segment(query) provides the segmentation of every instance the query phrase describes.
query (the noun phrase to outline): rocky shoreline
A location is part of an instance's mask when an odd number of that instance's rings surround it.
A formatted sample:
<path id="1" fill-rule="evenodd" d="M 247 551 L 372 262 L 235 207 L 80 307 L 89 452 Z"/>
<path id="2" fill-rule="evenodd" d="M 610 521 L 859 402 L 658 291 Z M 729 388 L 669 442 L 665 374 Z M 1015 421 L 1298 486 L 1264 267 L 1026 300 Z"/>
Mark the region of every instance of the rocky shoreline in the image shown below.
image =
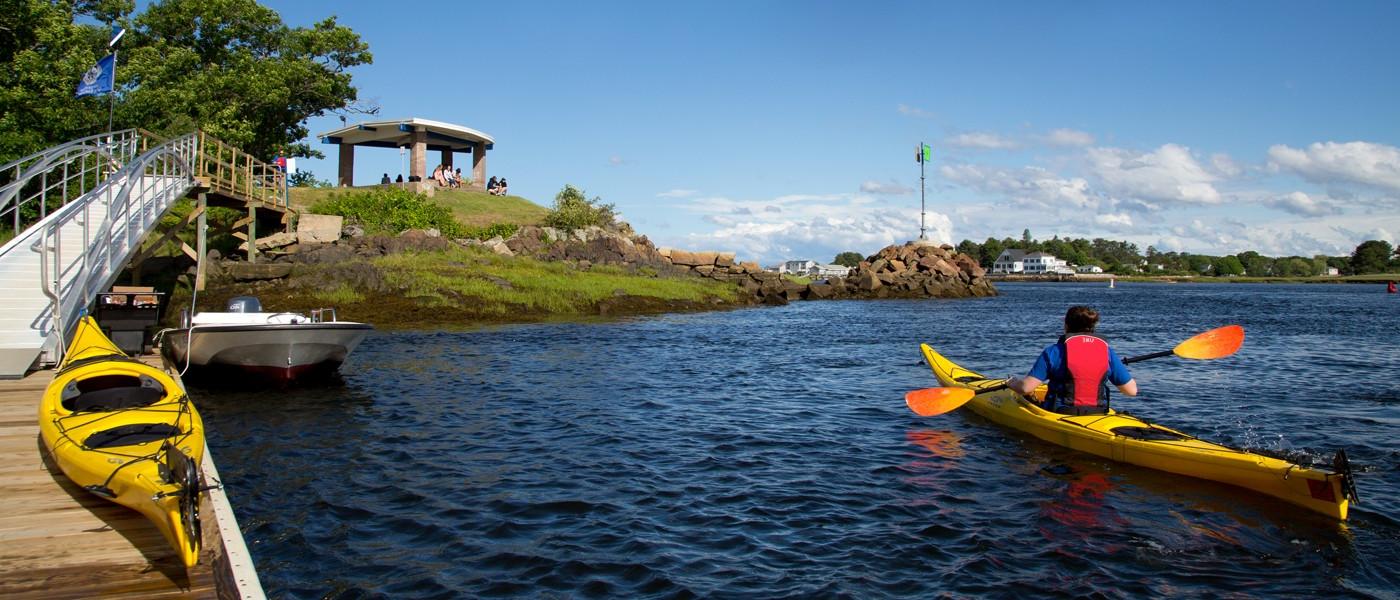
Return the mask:
<path id="1" fill-rule="evenodd" d="M 573 231 L 534 226 L 523 227 L 508 238 L 448 240 L 432 230 L 408 230 L 397 236 L 365 235 L 354 226 L 340 230 L 336 221 L 330 233 L 297 236 L 289 234 L 257 240 L 264 259 L 256 263 L 222 258 L 212 252 L 206 264 L 210 285 L 200 304 L 246 293 L 264 296 L 264 305 L 292 305 L 305 290 L 347 284 L 356 289 L 381 289 L 368 259 L 406 252 L 438 252 L 457 247 L 479 248 L 499 255 L 565 263 L 582 272 L 600 265 L 611 265 L 645 277 L 699 277 L 732 284 L 737 291 L 734 301 L 678 301 L 622 294 L 593 304 L 593 314 L 609 316 L 718 309 L 758 304 L 779 305 L 801 300 L 907 298 L 958 298 L 997 295 L 996 289 L 976 260 L 948 246 L 918 241 L 883 248 L 843 275 L 800 284 L 774 272 L 764 271 L 756 262 L 738 261 L 733 253 L 658 248 L 645 236 L 595 227 Z M 413 300 L 387 295 L 374 310 L 376 320 L 400 323 L 538 321 L 552 318 L 549 314 L 515 310 L 509 318 L 467 306 L 445 310 L 415 306 Z M 324 265 L 315 278 L 300 281 L 291 276 L 298 265 Z"/>

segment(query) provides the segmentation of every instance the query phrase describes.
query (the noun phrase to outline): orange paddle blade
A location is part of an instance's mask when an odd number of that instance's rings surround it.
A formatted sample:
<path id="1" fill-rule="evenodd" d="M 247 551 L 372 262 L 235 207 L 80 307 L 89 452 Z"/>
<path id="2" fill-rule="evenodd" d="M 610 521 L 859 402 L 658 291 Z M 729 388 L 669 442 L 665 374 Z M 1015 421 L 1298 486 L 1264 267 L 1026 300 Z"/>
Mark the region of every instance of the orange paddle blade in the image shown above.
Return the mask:
<path id="1" fill-rule="evenodd" d="M 1238 325 L 1230 325 L 1208 331 L 1197 335 L 1179 344 L 1173 349 L 1173 353 L 1180 357 L 1190 359 L 1212 359 L 1221 358 L 1232 355 L 1241 347 L 1244 340 L 1244 329 Z"/>
<path id="2" fill-rule="evenodd" d="M 973 390 L 965 388 L 954 388 L 938 387 L 915 390 L 907 393 L 905 397 L 906 403 L 912 411 L 921 416 L 934 416 L 954 410 L 972 399 L 976 395 Z"/>

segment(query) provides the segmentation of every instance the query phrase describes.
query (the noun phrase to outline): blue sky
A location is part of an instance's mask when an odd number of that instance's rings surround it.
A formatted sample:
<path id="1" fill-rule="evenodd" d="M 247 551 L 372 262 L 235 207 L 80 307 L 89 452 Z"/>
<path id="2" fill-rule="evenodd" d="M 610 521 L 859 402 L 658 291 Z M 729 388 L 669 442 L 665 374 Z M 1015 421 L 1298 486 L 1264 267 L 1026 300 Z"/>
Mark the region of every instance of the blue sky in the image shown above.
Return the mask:
<path id="1" fill-rule="evenodd" d="M 868 254 L 919 235 L 919 168 L 913 150 L 921 140 L 934 148 L 926 183 L 930 237 L 950 242 L 1022 235 L 1123 239 L 1158 249 L 1223 254 L 1253 249 L 1269 255 L 1349 254 L 1364 239 L 1400 239 L 1400 35 L 1400 2 L 1009 3 L 647 2 L 394 3 L 394 15 L 380 2 L 323 3 L 264 0 L 291 25 L 307 25 L 332 14 L 368 41 L 376 61 L 353 71 L 361 99 L 381 107 L 376 119 L 414 116 L 459 124 L 491 134 L 498 142 L 488 157 L 489 174 L 508 177 L 513 192 L 547 206 L 566 183 L 613 204 L 635 228 L 660 246 L 727 251 L 768 264 L 785 259 L 831 260 L 841 250 Z M 370 183 L 401 168 L 397 151 L 368 149 L 356 153 L 356 182 Z M 335 147 L 321 146 L 328 159 L 298 164 L 329 181 L 335 178 Z M 340 127 L 337 115 L 311 120 L 312 135 Z"/>

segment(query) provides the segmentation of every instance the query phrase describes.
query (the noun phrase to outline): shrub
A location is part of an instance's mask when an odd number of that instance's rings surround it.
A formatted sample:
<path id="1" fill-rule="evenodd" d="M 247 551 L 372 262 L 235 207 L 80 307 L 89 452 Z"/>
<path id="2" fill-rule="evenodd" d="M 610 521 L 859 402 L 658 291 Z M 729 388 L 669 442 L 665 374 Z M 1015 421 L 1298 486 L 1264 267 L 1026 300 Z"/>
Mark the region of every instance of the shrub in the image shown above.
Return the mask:
<path id="1" fill-rule="evenodd" d="M 482 240 L 487 240 L 498 236 L 504 239 L 509 238 L 515 234 L 520 228 L 519 224 L 507 223 L 496 223 L 482 227 L 465 227 L 463 237 L 472 238 Z"/>
<path id="2" fill-rule="evenodd" d="M 613 226 L 616 216 L 614 204 L 602 204 L 600 198 L 587 199 L 584 192 L 570 185 L 566 185 L 556 196 L 554 209 L 544 218 L 544 223 L 549 226 L 570 231 L 594 226 L 607 227 Z"/>
<path id="3" fill-rule="evenodd" d="M 423 194 L 396 187 L 336 194 L 314 204 L 310 210 L 315 213 L 340 215 L 364 227 L 368 233 L 397 234 L 408 229 L 436 229 L 449 239 L 467 236 L 469 230 L 455 219 L 448 208 L 435 204 Z"/>

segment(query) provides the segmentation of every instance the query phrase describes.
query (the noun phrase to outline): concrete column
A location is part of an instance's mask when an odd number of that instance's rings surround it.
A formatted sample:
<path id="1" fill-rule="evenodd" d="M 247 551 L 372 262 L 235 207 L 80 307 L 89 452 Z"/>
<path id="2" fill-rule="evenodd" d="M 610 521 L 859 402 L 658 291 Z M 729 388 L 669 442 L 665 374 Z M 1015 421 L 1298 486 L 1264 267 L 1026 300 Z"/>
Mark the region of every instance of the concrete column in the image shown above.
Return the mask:
<path id="1" fill-rule="evenodd" d="M 453 167 L 453 152 L 449 149 L 440 150 L 441 154 L 441 164 L 445 167 Z"/>
<path id="2" fill-rule="evenodd" d="M 355 145 L 342 142 L 339 146 L 339 164 L 338 185 L 346 187 L 353 186 L 354 151 Z"/>
<path id="3" fill-rule="evenodd" d="M 417 176 L 419 181 L 425 181 L 427 176 L 426 165 L 426 132 L 420 128 L 416 130 L 412 133 L 410 150 L 410 176 Z"/>
<path id="4" fill-rule="evenodd" d="M 486 146 L 484 142 L 478 142 L 473 144 L 471 152 L 472 154 L 472 187 L 482 190 L 484 191 L 487 179 L 486 172 Z"/>

